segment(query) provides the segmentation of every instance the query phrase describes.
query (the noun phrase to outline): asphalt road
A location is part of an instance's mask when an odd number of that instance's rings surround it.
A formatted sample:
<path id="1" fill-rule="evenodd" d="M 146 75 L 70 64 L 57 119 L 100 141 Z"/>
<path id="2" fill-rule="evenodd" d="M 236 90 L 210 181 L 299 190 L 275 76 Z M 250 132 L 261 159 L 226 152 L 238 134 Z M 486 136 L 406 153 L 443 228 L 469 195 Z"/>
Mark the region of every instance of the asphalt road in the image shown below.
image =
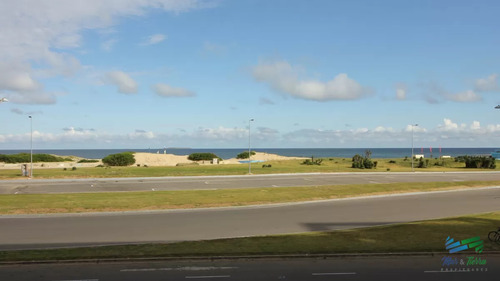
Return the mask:
<path id="1" fill-rule="evenodd" d="M 185 241 L 247 236 L 332 230 L 379 225 L 454 216 L 483 212 L 496 211 L 500 210 L 500 187 L 483 189 L 384 196 L 316 202 L 242 207 L 144 212 L 42 215 L 0 216 L 0 250 L 65 247 L 96 245 L 127 244 L 132 243 Z"/>
<path id="2" fill-rule="evenodd" d="M 500 273 L 500 256 L 475 255 L 487 261 L 486 265 L 480 266 L 443 266 L 441 260 L 444 255 L 435 256 L 358 257 L 330 258 L 326 259 L 250 260 L 190 261 L 121 262 L 113 263 L 53 264 L 13 265 L 0 265 L 0 280 L 19 281 L 31 280 L 48 281 L 61 280 L 84 281 L 116 281 L 149 280 L 153 281 L 178 280 L 219 280 L 226 281 L 241 280 L 245 281 L 266 280 L 299 280 L 303 281 L 342 280 L 384 280 L 389 281 L 412 280 L 497 280 Z M 466 255 L 453 255 L 459 259 L 466 259 Z"/>
<path id="3" fill-rule="evenodd" d="M 394 173 L 390 172 L 374 173 L 368 173 L 292 174 L 281 175 L 221 176 L 199 177 L 178 177 L 144 178 L 86 179 L 58 180 L 0 180 L 0 194 L 52 193 L 93 192 L 104 192 L 121 191 L 172 190 L 220 189 L 235 188 L 272 187 L 311 186 L 322 185 L 355 184 L 408 182 L 473 181 L 483 180 L 482 181 L 500 180 L 500 172 L 474 172 L 418 173 Z"/>

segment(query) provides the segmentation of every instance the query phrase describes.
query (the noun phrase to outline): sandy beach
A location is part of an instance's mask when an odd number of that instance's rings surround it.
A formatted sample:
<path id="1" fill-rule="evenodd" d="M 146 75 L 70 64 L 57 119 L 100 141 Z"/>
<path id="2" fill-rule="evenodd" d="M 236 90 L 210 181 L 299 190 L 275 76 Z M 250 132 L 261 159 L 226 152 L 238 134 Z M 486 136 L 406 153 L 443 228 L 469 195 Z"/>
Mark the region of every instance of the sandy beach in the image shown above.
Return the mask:
<path id="1" fill-rule="evenodd" d="M 171 166 L 195 164 L 196 163 L 200 165 L 214 165 L 209 161 L 194 161 L 188 160 L 188 155 L 182 155 L 184 156 L 168 154 L 144 153 L 133 153 L 137 163 L 133 165 L 148 166 Z M 64 168 L 81 167 L 95 167 L 104 163 L 100 160 L 94 163 L 79 163 L 77 162 L 83 158 L 71 157 L 74 161 L 58 162 L 43 162 L 33 163 L 34 169 Z M 256 152 L 256 154 L 252 156 L 251 160 L 268 161 L 282 160 L 305 159 L 298 157 L 289 157 L 266 153 Z M 0 163 L 0 169 L 20 169 L 21 163 L 14 164 Z M 218 164 L 241 164 L 239 161 L 246 159 L 240 159 L 233 158 L 220 161 Z"/>

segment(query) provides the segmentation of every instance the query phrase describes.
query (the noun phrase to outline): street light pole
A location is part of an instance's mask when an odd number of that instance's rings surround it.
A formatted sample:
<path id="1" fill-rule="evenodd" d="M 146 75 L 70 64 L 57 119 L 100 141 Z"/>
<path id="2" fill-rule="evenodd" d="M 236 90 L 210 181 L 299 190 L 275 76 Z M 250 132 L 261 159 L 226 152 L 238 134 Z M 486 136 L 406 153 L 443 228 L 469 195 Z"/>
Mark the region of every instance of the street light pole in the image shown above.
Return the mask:
<path id="1" fill-rule="evenodd" d="M 413 124 L 411 125 L 412 127 L 412 147 L 411 151 L 412 153 L 411 160 L 411 164 L 412 172 L 414 172 L 414 163 L 413 159 L 414 157 L 414 127 L 418 126 L 418 124 Z"/>
<path id="2" fill-rule="evenodd" d="M 249 163 L 249 176 L 251 173 L 251 122 L 255 120 L 252 118 L 253 119 L 249 119 L 249 132 L 248 137 L 249 135 L 248 144 L 249 150 L 248 148 L 249 155 L 249 159 L 248 157 Z"/>
<path id="3" fill-rule="evenodd" d="M 33 174 L 33 128 L 32 124 L 33 124 L 32 120 L 33 120 L 32 116 L 29 116 L 30 122 L 30 136 L 31 134 L 30 141 L 30 178 L 32 178 Z"/>

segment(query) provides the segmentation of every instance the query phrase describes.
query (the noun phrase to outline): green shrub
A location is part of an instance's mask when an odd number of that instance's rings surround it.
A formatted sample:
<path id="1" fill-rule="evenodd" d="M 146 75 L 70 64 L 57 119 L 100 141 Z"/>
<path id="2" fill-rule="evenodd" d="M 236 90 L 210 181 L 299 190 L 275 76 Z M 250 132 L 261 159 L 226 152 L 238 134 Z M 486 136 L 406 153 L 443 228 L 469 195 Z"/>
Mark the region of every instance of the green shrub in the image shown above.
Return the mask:
<path id="1" fill-rule="evenodd" d="M 113 154 L 107 156 L 101 160 L 103 163 L 109 166 L 127 166 L 132 165 L 135 163 L 135 159 L 133 153 L 131 152 L 125 152 L 121 153 Z"/>
<path id="2" fill-rule="evenodd" d="M 372 154 L 370 150 L 366 150 L 365 153 L 365 157 L 360 156 L 362 155 L 356 154 L 352 159 L 352 168 L 365 169 L 369 169 L 376 168 L 376 167 L 378 163 L 376 160 L 374 163 L 371 159 L 371 154 Z"/>
<path id="3" fill-rule="evenodd" d="M 73 171 L 77 169 L 76 167 L 72 167 L 72 169 Z"/>
<path id="4" fill-rule="evenodd" d="M 306 159 L 300 164 L 305 165 L 319 165 L 317 166 L 321 165 L 321 164 L 323 160 L 321 159 L 315 159 L 317 160 L 311 159 Z"/>
<path id="5" fill-rule="evenodd" d="M 495 169 L 496 167 L 495 159 L 491 156 L 469 156 L 465 155 L 467 156 L 458 156 L 456 159 L 460 162 L 465 162 L 465 167 L 468 168 L 476 168 L 491 169 Z"/>
<path id="6" fill-rule="evenodd" d="M 82 159 L 77 162 L 79 163 L 95 163 L 99 162 L 99 160 L 93 159 Z"/>
<path id="7" fill-rule="evenodd" d="M 200 161 L 205 160 L 210 161 L 214 159 L 214 158 L 221 159 L 221 158 L 216 155 L 212 153 L 193 153 L 188 156 L 188 158 L 189 160 L 194 161 Z"/>
<path id="8" fill-rule="evenodd" d="M 247 151 L 245 151 L 241 153 L 236 156 L 237 159 L 248 159 L 249 157 L 249 152 Z M 256 152 L 255 151 L 251 151 L 251 154 L 252 156 L 256 154 Z"/>
<path id="9" fill-rule="evenodd" d="M 20 153 L 18 154 L 11 154 L 7 155 L 3 154 L 0 154 L 0 162 L 9 163 L 26 163 L 31 161 L 31 155 L 28 153 Z M 48 154 L 33 154 L 33 162 L 59 162 L 72 161 L 72 159 L 70 158 L 65 158 L 52 155 Z"/>

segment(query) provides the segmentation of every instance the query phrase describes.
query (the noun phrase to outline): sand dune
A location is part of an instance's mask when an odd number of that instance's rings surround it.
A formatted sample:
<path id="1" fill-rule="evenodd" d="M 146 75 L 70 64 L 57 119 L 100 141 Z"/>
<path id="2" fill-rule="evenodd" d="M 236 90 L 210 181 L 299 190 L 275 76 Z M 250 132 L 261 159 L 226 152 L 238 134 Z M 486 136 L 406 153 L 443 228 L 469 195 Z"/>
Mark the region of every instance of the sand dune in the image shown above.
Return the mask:
<path id="1" fill-rule="evenodd" d="M 186 165 L 196 163 L 193 161 L 189 160 L 187 155 L 182 156 L 170 154 L 139 153 L 138 153 L 133 153 L 136 160 L 136 165 L 145 166 L 143 165 L 152 166 L 167 166 Z M 61 168 L 84 167 L 93 167 L 104 164 L 100 161 L 95 163 L 76 163 L 82 158 L 74 157 L 74 161 L 60 162 L 33 163 L 34 169 L 47 168 Z M 266 153 L 258 152 L 250 159 L 266 161 L 279 160 L 303 159 L 305 158 L 293 157 L 289 157 Z M 0 169 L 20 169 L 21 164 L 10 164 L 0 163 Z M 243 159 L 230 158 L 219 162 L 219 164 L 241 164 L 239 161 Z M 211 161 L 198 161 L 197 163 L 201 165 L 212 165 Z"/>
<path id="2" fill-rule="evenodd" d="M 170 154 L 163 154 L 141 153 L 135 153 L 136 164 L 152 166 L 175 166 L 178 164 L 186 164 L 195 163 L 194 161 L 188 160 L 187 155 L 181 156 Z M 254 160 L 261 160 L 265 161 L 278 160 L 303 159 L 302 158 L 292 157 L 287 157 L 274 154 L 264 153 L 257 152 L 255 156 L 254 154 L 251 159 Z M 240 159 L 232 158 L 221 161 L 219 164 L 240 164 Z M 211 161 L 198 161 L 198 164 L 212 164 Z"/>

